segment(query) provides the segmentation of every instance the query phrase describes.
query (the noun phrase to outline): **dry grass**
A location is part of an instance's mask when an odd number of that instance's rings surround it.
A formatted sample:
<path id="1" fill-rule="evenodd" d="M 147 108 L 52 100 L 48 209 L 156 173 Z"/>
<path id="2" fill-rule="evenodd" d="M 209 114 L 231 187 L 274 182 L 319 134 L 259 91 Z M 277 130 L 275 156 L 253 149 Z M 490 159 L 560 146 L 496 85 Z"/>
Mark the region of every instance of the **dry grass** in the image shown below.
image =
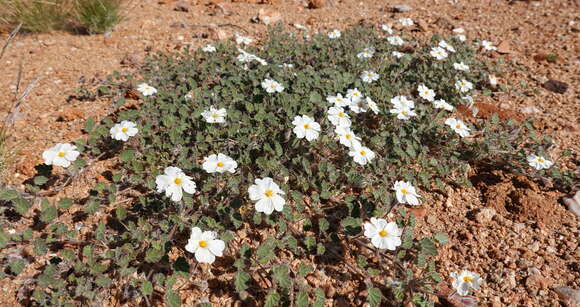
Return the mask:
<path id="1" fill-rule="evenodd" d="M 121 19 L 121 0 L 0 0 L 0 31 L 8 32 L 18 24 L 22 24 L 22 31 L 26 32 L 35 33 L 49 32 L 56 30 L 68 30 L 74 32 L 86 33 L 90 34 L 106 32 L 114 27 Z"/>

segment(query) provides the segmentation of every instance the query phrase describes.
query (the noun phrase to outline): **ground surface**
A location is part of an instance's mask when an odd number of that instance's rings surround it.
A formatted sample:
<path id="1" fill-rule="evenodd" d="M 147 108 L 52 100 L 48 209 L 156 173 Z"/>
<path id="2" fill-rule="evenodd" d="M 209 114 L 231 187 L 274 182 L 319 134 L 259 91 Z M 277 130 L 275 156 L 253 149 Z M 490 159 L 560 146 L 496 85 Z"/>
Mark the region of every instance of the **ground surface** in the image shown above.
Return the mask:
<path id="1" fill-rule="evenodd" d="M 440 33 L 448 35 L 455 26 L 464 28 L 469 39 L 486 39 L 499 44 L 501 53 L 490 53 L 491 58 L 511 63 L 511 72 L 498 74 L 499 82 L 510 87 L 511 91 L 493 94 L 486 102 L 537 119 L 544 134 L 552 136 L 558 145 L 550 151 L 556 159 L 562 150 L 571 149 L 577 153 L 580 146 L 577 129 L 580 110 L 578 86 L 580 48 L 577 43 L 580 24 L 577 1 L 438 0 L 386 1 L 327 1 L 323 8 L 309 9 L 306 2 L 276 0 L 266 4 L 212 0 L 185 1 L 189 12 L 175 11 L 176 3 L 170 0 L 150 1 L 127 2 L 125 19 L 110 36 L 82 36 L 66 33 L 18 36 L 2 59 L 0 79 L 0 116 L 8 112 L 19 64 L 24 63 L 24 85 L 39 76 L 44 77 L 20 110 L 10 144 L 17 156 L 9 168 L 8 184 L 17 186 L 34 174 L 34 166 L 42 162 L 41 152 L 55 143 L 69 141 L 81 136 L 85 118 L 90 116 L 103 117 L 111 110 L 110 101 L 80 101 L 71 96 L 80 85 L 94 83 L 115 70 L 134 69 L 150 50 L 168 51 L 186 46 L 199 47 L 222 35 L 231 37 L 236 31 L 257 38 L 264 37 L 266 25 L 249 21 L 264 7 L 279 12 L 285 25 L 301 24 L 313 31 L 345 27 L 362 22 L 369 24 L 396 23 L 399 17 L 409 17 L 419 22 L 418 35 Z M 474 188 L 450 189 L 431 194 L 415 213 L 420 216 L 420 230 L 425 233 L 444 231 L 450 234 L 451 241 L 439 256 L 441 272 L 444 276 L 464 268 L 480 273 L 486 281 L 476 296 L 480 302 L 497 306 L 557 306 L 562 304 L 554 290 L 561 286 L 580 288 L 579 275 L 578 218 L 562 205 L 563 194 L 520 177 L 489 171 L 473 173 Z M 197 287 L 197 291 L 184 291 L 180 294 L 191 303 L 203 296 L 220 305 L 231 304 L 236 300 L 230 295 L 214 291 L 210 282 L 209 287 Z M 344 285 L 326 284 L 327 294 L 334 293 L 333 305 L 355 300 L 360 294 Z M 3 290 L 0 299 L 3 305 L 15 302 L 15 293 L 22 279 L 0 281 Z M 540 86 L 549 79 L 555 79 L 571 85 L 564 94 L 554 93 Z M 82 181 L 63 191 L 58 197 L 77 196 L 86 192 Z M 106 169 L 106 161 L 93 166 L 86 178 L 93 178 Z M 389 6 L 402 3 L 413 8 L 408 12 L 394 13 Z M 220 32 L 203 27 L 212 24 L 236 24 L 249 32 L 230 26 L 219 27 Z M 547 54 L 557 54 L 555 63 L 546 60 Z"/>

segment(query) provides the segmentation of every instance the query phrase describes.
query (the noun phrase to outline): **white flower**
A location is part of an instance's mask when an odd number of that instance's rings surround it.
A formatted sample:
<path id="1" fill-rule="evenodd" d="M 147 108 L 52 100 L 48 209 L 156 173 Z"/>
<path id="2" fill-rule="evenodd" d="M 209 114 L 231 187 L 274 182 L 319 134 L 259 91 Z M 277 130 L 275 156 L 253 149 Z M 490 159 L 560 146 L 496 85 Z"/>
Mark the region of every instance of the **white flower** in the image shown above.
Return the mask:
<path id="1" fill-rule="evenodd" d="M 205 46 L 201 49 L 205 52 L 210 53 L 216 52 L 216 49 L 213 45 L 209 45 L 209 44 Z"/>
<path id="2" fill-rule="evenodd" d="M 363 81 L 363 82 L 370 83 L 371 83 L 379 79 L 380 75 L 372 71 L 363 71 L 360 76 Z"/>
<path id="3" fill-rule="evenodd" d="M 157 193 L 165 192 L 166 197 L 170 197 L 172 201 L 177 202 L 182 199 L 183 191 L 189 194 L 195 193 L 196 189 L 196 184 L 192 180 L 192 178 L 184 174 L 184 173 L 180 168 L 174 167 L 167 167 L 164 171 L 165 175 L 159 175 L 156 177 Z"/>
<path id="4" fill-rule="evenodd" d="M 237 162 L 230 157 L 221 153 L 213 154 L 205 158 L 202 167 L 205 171 L 209 173 L 213 173 L 217 172 L 219 173 L 223 173 L 227 171 L 231 173 L 234 173 L 237 167 Z"/>
<path id="5" fill-rule="evenodd" d="M 352 102 L 357 102 L 363 98 L 363 97 L 362 93 L 357 89 L 359 88 L 355 88 L 353 89 L 348 89 L 347 92 L 346 97 Z M 350 102 L 349 105 L 351 104 Z"/>
<path id="6" fill-rule="evenodd" d="M 438 60 L 442 60 L 448 57 L 448 54 L 445 49 L 444 49 L 440 47 L 433 47 L 429 54 Z"/>
<path id="7" fill-rule="evenodd" d="M 371 243 L 377 248 L 382 249 L 395 250 L 402 243 L 400 238 L 402 234 L 402 232 L 398 227 L 395 222 L 388 222 L 384 219 L 379 218 L 379 219 L 372 217 L 369 222 L 364 222 L 364 235 L 371 240 Z"/>
<path id="8" fill-rule="evenodd" d="M 403 108 L 394 107 L 396 108 L 390 110 L 390 113 L 395 114 L 397 114 L 397 118 L 403 120 L 407 120 L 411 118 L 412 116 L 416 116 L 416 114 L 413 109 L 406 107 L 401 107 Z"/>
<path id="9" fill-rule="evenodd" d="M 368 148 L 358 143 L 359 144 L 355 144 L 354 143 L 352 147 L 350 147 L 349 156 L 353 157 L 353 160 L 357 163 L 364 166 L 368 163 L 370 163 L 373 158 L 374 160 L 375 154 L 375 153 Z"/>
<path id="10" fill-rule="evenodd" d="M 262 65 L 267 65 L 267 62 L 263 59 L 253 54 L 247 52 L 240 48 L 238 48 L 238 50 L 240 53 L 237 58 L 238 60 L 239 61 L 243 63 L 249 63 L 253 61 L 257 61 L 258 62 Z"/>
<path id="11" fill-rule="evenodd" d="M 433 104 L 435 108 L 442 109 L 449 111 L 453 111 L 454 107 L 448 103 L 444 100 L 442 99 L 437 100 L 433 101 Z"/>
<path id="12" fill-rule="evenodd" d="M 210 105 L 210 109 L 205 111 L 201 114 L 205 121 L 209 123 L 224 123 L 227 112 L 225 108 L 217 109 Z"/>
<path id="13" fill-rule="evenodd" d="M 66 143 L 59 143 L 54 146 L 48 149 L 43 152 L 42 156 L 46 165 L 52 165 L 66 167 L 70 166 L 72 161 L 73 162 L 76 160 L 80 154 L 80 152 L 76 150 L 77 146 Z"/>
<path id="14" fill-rule="evenodd" d="M 207 263 L 212 264 L 215 260 L 216 256 L 220 257 L 223 256 L 223 251 L 225 248 L 225 244 L 223 240 L 216 239 L 217 235 L 214 231 L 206 231 L 202 232 L 200 228 L 193 226 L 190 237 L 187 244 L 185 248 L 189 253 L 194 253 L 197 261 L 201 263 Z"/>
<path id="15" fill-rule="evenodd" d="M 399 21 L 400 22 L 402 26 L 407 27 L 414 25 L 414 23 L 412 19 L 408 18 L 400 18 Z"/>
<path id="16" fill-rule="evenodd" d="M 462 28 L 456 28 L 451 31 L 457 34 L 461 34 L 465 33 L 465 30 Z"/>
<path id="17" fill-rule="evenodd" d="M 553 162 L 549 160 L 542 156 L 531 155 L 527 157 L 527 160 L 530 166 L 531 166 L 538 170 L 546 169 L 550 168 L 553 164 Z"/>
<path id="18" fill-rule="evenodd" d="M 366 103 L 367 107 L 371 109 L 373 112 L 373 113 L 377 114 L 379 113 L 379 109 L 378 106 L 370 97 L 366 97 Z"/>
<path id="19" fill-rule="evenodd" d="M 458 63 L 454 63 L 453 65 L 454 69 L 461 71 L 469 71 L 469 66 L 465 64 L 462 62 Z"/>
<path id="20" fill-rule="evenodd" d="M 298 138 L 305 138 L 309 141 L 312 141 L 318 138 L 321 129 L 320 125 L 311 118 L 305 115 L 300 116 L 296 116 L 293 121 L 292 124 L 295 126 L 293 130 Z"/>
<path id="21" fill-rule="evenodd" d="M 466 41 L 466 36 L 464 35 L 457 35 L 454 37 L 458 39 L 458 40 L 463 42 Z"/>
<path id="22" fill-rule="evenodd" d="M 192 90 L 188 92 L 184 97 L 186 101 L 190 101 L 192 100 L 194 95 L 194 91 Z"/>
<path id="23" fill-rule="evenodd" d="M 284 64 L 282 64 L 278 66 L 285 69 L 289 69 L 294 68 L 294 64 L 282 63 Z"/>
<path id="24" fill-rule="evenodd" d="M 137 90 L 142 93 L 143 96 L 148 96 L 153 95 L 157 93 L 157 90 L 153 87 L 149 85 L 146 83 L 142 83 L 138 85 Z"/>
<path id="25" fill-rule="evenodd" d="M 463 80 L 458 80 L 455 84 L 456 89 L 463 93 L 470 91 L 472 88 L 473 90 L 473 84 L 470 82 L 466 80 L 462 79 Z"/>
<path id="26" fill-rule="evenodd" d="M 344 109 L 341 107 L 330 107 L 327 112 L 328 114 L 328 118 L 331 123 L 336 126 L 350 127 L 351 125 L 351 121 L 349 115 L 345 113 Z"/>
<path id="27" fill-rule="evenodd" d="M 242 44 L 247 45 L 252 43 L 253 41 L 254 40 L 248 37 L 242 36 L 237 33 L 235 34 L 236 38 L 236 43 L 238 44 Z"/>
<path id="28" fill-rule="evenodd" d="M 394 34 L 393 33 L 393 30 L 390 25 L 386 24 L 382 24 L 381 27 L 382 30 L 386 32 L 390 35 Z"/>
<path id="29" fill-rule="evenodd" d="M 418 198 L 420 198 L 416 191 L 414 187 L 410 182 L 402 181 L 396 181 L 393 188 L 395 191 L 398 202 L 402 204 L 407 204 L 415 206 L 419 204 Z"/>
<path id="30" fill-rule="evenodd" d="M 438 46 L 445 49 L 450 52 L 456 52 L 455 48 L 447 43 L 447 42 L 443 40 L 441 41 L 440 42 Z"/>
<path id="31" fill-rule="evenodd" d="M 255 179 L 255 184 L 249 187 L 248 191 L 250 199 L 253 201 L 256 201 L 255 207 L 256 211 L 266 213 L 264 214 L 269 215 L 275 210 L 281 212 L 283 209 L 285 202 L 284 198 L 280 196 L 285 194 L 279 187 L 271 178 L 267 177 L 262 179 Z"/>
<path id="32" fill-rule="evenodd" d="M 264 79 L 266 80 L 262 81 L 261 86 L 265 89 L 267 93 L 272 93 L 277 92 L 279 93 L 283 91 L 285 89 L 284 88 L 281 84 L 274 80 L 268 79 Z"/>
<path id="33" fill-rule="evenodd" d="M 403 57 L 405 55 L 402 53 L 397 51 L 393 51 L 392 54 L 394 57 L 399 58 L 399 59 Z"/>
<path id="34" fill-rule="evenodd" d="M 362 99 L 361 99 L 354 101 L 355 100 L 351 100 L 351 104 L 349 106 L 350 110 L 351 110 L 355 113 L 364 113 L 368 110 L 369 106 L 368 106 L 366 101 Z"/>
<path id="35" fill-rule="evenodd" d="M 357 54 L 357 57 L 361 59 L 364 58 L 371 58 L 374 54 L 375 51 L 374 48 L 364 48 L 363 51 Z"/>
<path id="36" fill-rule="evenodd" d="M 424 85 L 419 85 L 417 90 L 419 94 L 419 96 L 426 100 L 431 102 L 434 101 L 435 95 L 436 95 L 435 92 Z"/>
<path id="37" fill-rule="evenodd" d="M 414 107 L 414 102 L 408 99 L 404 96 L 396 96 L 389 101 L 393 104 L 394 108 L 406 108 L 413 109 Z"/>
<path id="38" fill-rule="evenodd" d="M 497 49 L 493 44 L 492 42 L 484 40 L 484 41 L 481 42 L 481 45 L 485 50 L 490 51 L 497 50 Z"/>
<path id="39" fill-rule="evenodd" d="M 341 31 L 337 29 L 336 29 L 332 30 L 332 31 L 328 33 L 328 37 L 331 39 L 333 39 L 340 38 L 341 36 Z"/>
<path id="40" fill-rule="evenodd" d="M 350 105 L 350 99 L 348 98 L 343 97 L 342 94 L 338 93 L 336 96 L 329 96 L 326 98 L 328 102 L 332 103 L 337 107 L 345 107 L 349 105 Z"/>
<path id="41" fill-rule="evenodd" d="M 454 279 L 452 285 L 460 296 L 467 296 L 469 293 L 469 289 L 472 288 L 476 290 L 479 289 L 479 284 L 483 281 L 478 274 L 464 270 L 459 274 L 454 272 L 449 275 Z"/>
<path id="42" fill-rule="evenodd" d="M 361 138 L 356 136 L 352 130 L 348 127 L 343 126 L 339 126 L 335 128 L 335 132 L 339 137 L 339 143 L 350 148 L 356 146 L 361 146 Z"/>
<path id="43" fill-rule="evenodd" d="M 115 125 L 110 129 L 110 133 L 112 138 L 116 140 L 127 141 L 129 137 L 136 135 L 138 132 L 138 128 L 137 130 L 136 125 L 134 122 L 126 121 L 122 121 L 122 122 Z"/>
<path id="44" fill-rule="evenodd" d="M 461 97 L 461 98 L 466 101 L 468 105 L 473 105 L 474 101 L 473 97 L 469 95 L 468 95 Z"/>
<path id="45" fill-rule="evenodd" d="M 458 120 L 454 118 L 448 118 L 445 122 L 446 125 L 450 126 L 452 130 L 453 130 L 457 133 L 462 137 L 467 137 L 471 134 L 469 133 L 470 129 L 465 125 L 465 123 L 460 120 Z"/>
<path id="46" fill-rule="evenodd" d="M 489 82 L 492 87 L 496 87 L 498 83 L 498 78 L 493 75 L 489 75 L 488 78 L 489 78 Z"/>
<path id="47" fill-rule="evenodd" d="M 399 36 L 389 36 L 391 37 L 387 37 L 387 39 L 388 43 L 394 46 L 400 46 L 404 44 L 404 43 L 403 39 Z"/>

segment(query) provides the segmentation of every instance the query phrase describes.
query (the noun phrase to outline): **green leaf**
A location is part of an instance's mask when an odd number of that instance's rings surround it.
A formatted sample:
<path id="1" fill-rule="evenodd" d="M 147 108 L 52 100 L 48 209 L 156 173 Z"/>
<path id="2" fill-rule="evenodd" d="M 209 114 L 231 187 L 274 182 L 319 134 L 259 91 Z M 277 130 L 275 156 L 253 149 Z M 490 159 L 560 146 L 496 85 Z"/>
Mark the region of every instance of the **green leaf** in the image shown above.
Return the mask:
<path id="1" fill-rule="evenodd" d="M 48 206 L 41 210 L 41 214 L 40 219 L 41 221 L 47 223 L 52 221 L 56 219 L 57 218 L 58 210 L 55 206 L 51 205 L 48 205 Z"/>
<path id="2" fill-rule="evenodd" d="M 246 284 L 250 281 L 251 277 L 249 274 L 243 271 L 237 271 L 235 275 L 235 282 L 234 282 L 236 290 L 239 293 L 244 291 L 250 287 Z"/>
<path id="3" fill-rule="evenodd" d="M 86 121 L 84 129 L 85 133 L 90 133 L 93 129 L 95 125 L 95 120 L 91 117 L 89 117 Z"/>
<path id="4" fill-rule="evenodd" d="M 302 264 L 299 265 L 298 273 L 300 276 L 305 277 L 309 274 L 313 272 L 314 271 L 314 267 L 310 265 Z"/>
<path id="5" fill-rule="evenodd" d="M 427 238 L 425 238 L 420 241 L 421 249 L 422 252 L 427 255 L 436 256 L 437 254 L 437 248 L 433 241 Z"/>
<path id="6" fill-rule="evenodd" d="M 325 294 L 323 290 L 319 288 L 315 290 L 315 301 L 313 305 L 313 307 L 324 307 L 325 305 Z"/>
<path id="7" fill-rule="evenodd" d="M 441 232 L 437 232 L 433 237 L 436 241 L 442 245 L 445 245 L 449 240 L 448 236 L 445 233 Z"/>
<path id="8" fill-rule="evenodd" d="M 284 265 L 279 265 L 281 266 L 275 266 L 272 268 L 272 272 L 273 278 L 276 283 L 282 287 L 286 288 L 290 288 L 292 285 L 292 281 L 290 278 L 289 271 L 288 267 Z"/>
<path id="9" fill-rule="evenodd" d="M 382 296 L 383 298 L 381 291 L 377 288 L 376 288 L 373 287 L 368 289 L 368 294 L 367 299 L 370 305 L 374 307 L 376 306 L 380 306 L 381 300 L 382 302 Z"/>
<path id="10" fill-rule="evenodd" d="M 58 202 L 58 208 L 63 209 L 67 209 L 71 207 L 73 203 L 72 199 L 64 198 Z"/>
<path id="11" fill-rule="evenodd" d="M 31 204 L 26 199 L 22 198 L 18 198 L 13 201 L 16 212 L 20 214 L 21 215 L 25 215 L 31 207 Z"/>
<path id="12" fill-rule="evenodd" d="M 277 290 L 273 290 L 269 292 L 265 299 L 265 307 L 276 307 L 280 305 L 280 295 L 275 291 Z"/>
<path id="13" fill-rule="evenodd" d="M 149 281 L 147 280 L 143 282 L 141 286 L 141 291 L 143 295 L 147 296 L 152 294 L 153 292 L 153 284 Z"/>
<path id="14" fill-rule="evenodd" d="M 34 184 L 40 186 L 48 182 L 48 178 L 44 176 L 35 176 L 33 180 Z"/>
<path id="15" fill-rule="evenodd" d="M 167 290 L 167 292 L 165 296 L 165 301 L 168 307 L 177 307 L 181 306 L 181 299 L 179 295 L 172 290 Z"/>
<path id="16" fill-rule="evenodd" d="M 15 274 L 17 275 L 21 273 L 23 271 L 26 266 L 26 262 L 23 260 L 16 260 L 9 263 L 10 271 Z"/>
<path id="17" fill-rule="evenodd" d="M 300 291 L 297 295 L 295 301 L 295 305 L 299 307 L 308 307 L 309 305 L 309 299 L 308 294 L 304 291 Z"/>
<path id="18" fill-rule="evenodd" d="M 16 191 L 12 190 L 1 190 L 0 193 L 0 200 L 7 201 L 9 201 L 18 197 L 19 195 Z"/>
<path id="19" fill-rule="evenodd" d="M 134 156 L 135 152 L 136 151 L 128 149 L 121 152 L 119 158 L 120 156 L 120 160 L 124 162 L 128 162 L 132 160 Z"/>
<path id="20" fill-rule="evenodd" d="M 2 249 L 7 245 L 10 240 L 10 236 L 2 230 L 0 230 L 0 249 Z"/>

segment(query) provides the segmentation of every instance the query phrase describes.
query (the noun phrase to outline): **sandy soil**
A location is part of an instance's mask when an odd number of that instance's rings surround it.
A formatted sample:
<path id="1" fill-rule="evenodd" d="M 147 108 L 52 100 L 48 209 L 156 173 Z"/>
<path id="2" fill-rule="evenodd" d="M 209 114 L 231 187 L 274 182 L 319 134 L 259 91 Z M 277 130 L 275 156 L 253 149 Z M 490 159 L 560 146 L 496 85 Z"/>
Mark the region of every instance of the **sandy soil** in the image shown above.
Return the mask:
<path id="1" fill-rule="evenodd" d="M 394 13 L 390 5 L 403 3 L 390 1 L 326 1 L 327 5 L 318 9 L 307 9 L 308 3 L 297 1 L 270 1 L 266 4 L 212 0 L 186 1 L 189 12 L 175 11 L 176 2 L 168 0 L 156 1 L 145 0 L 126 3 L 126 17 L 110 36 L 85 36 L 63 33 L 18 36 L 1 61 L 0 88 L 0 117 L 6 113 L 11 102 L 19 65 L 23 63 L 24 70 L 23 85 L 42 75 L 42 80 L 21 108 L 10 143 L 17 158 L 11 165 L 7 183 L 17 186 L 34 174 L 34 166 L 42 162 L 41 152 L 53 144 L 82 136 L 82 128 L 87 117 L 103 117 L 112 109 L 108 100 L 82 101 L 75 99 L 75 90 L 82 85 L 93 85 L 115 70 L 134 69 L 150 50 L 170 51 L 176 48 L 199 47 L 216 38 L 216 32 L 204 26 L 212 24 L 236 24 L 247 30 L 247 35 L 258 38 L 264 37 L 265 24 L 250 22 L 262 7 L 280 12 L 285 25 L 302 24 L 313 31 L 345 27 L 362 21 L 369 24 L 394 23 L 401 17 L 409 17 L 418 22 L 418 35 L 447 34 L 455 27 L 465 28 L 469 39 L 487 39 L 501 46 L 500 51 L 488 54 L 491 59 L 512 64 L 510 72 L 498 73 L 499 81 L 511 90 L 487 97 L 486 102 L 538 120 L 543 133 L 554 138 L 557 144 L 551 151 L 557 157 L 564 148 L 575 151 L 568 168 L 577 168 L 579 141 L 577 129 L 580 110 L 578 86 L 580 46 L 578 42 L 579 19 L 577 0 L 516 1 L 494 0 L 473 1 L 413 0 L 403 2 L 413 10 L 402 13 Z M 518 177 L 495 171 L 472 176 L 473 188 L 433 193 L 416 214 L 421 216 L 419 228 L 426 234 L 442 231 L 450 233 L 451 241 L 438 257 L 443 276 L 464 268 L 479 272 L 486 281 L 476 296 L 481 303 L 497 306 L 557 306 L 562 304 L 554 289 L 563 286 L 579 289 L 578 218 L 561 203 L 562 193 Z M 234 295 L 215 292 L 221 281 L 216 280 L 203 290 L 181 292 L 190 303 L 203 296 L 220 305 L 233 304 Z M 334 288 L 332 305 L 347 301 L 355 303 L 360 294 L 347 286 L 329 283 L 325 287 Z M 4 289 L 0 301 L 13 304 L 19 280 L 0 282 Z M 541 87 L 551 78 L 571 85 L 562 95 Z M 83 183 L 78 183 L 58 196 L 83 194 Z M 95 176 L 106 169 L 106 162 L 90 170 L 86 177 Z M 218 28 L 229 37 L 242 29 L 225 26 Z M 545 59 L 547 54 L 557 54 L 557 60 L 552 62 Z M 226 273 L 221 279 L 229 279 Z"/>

